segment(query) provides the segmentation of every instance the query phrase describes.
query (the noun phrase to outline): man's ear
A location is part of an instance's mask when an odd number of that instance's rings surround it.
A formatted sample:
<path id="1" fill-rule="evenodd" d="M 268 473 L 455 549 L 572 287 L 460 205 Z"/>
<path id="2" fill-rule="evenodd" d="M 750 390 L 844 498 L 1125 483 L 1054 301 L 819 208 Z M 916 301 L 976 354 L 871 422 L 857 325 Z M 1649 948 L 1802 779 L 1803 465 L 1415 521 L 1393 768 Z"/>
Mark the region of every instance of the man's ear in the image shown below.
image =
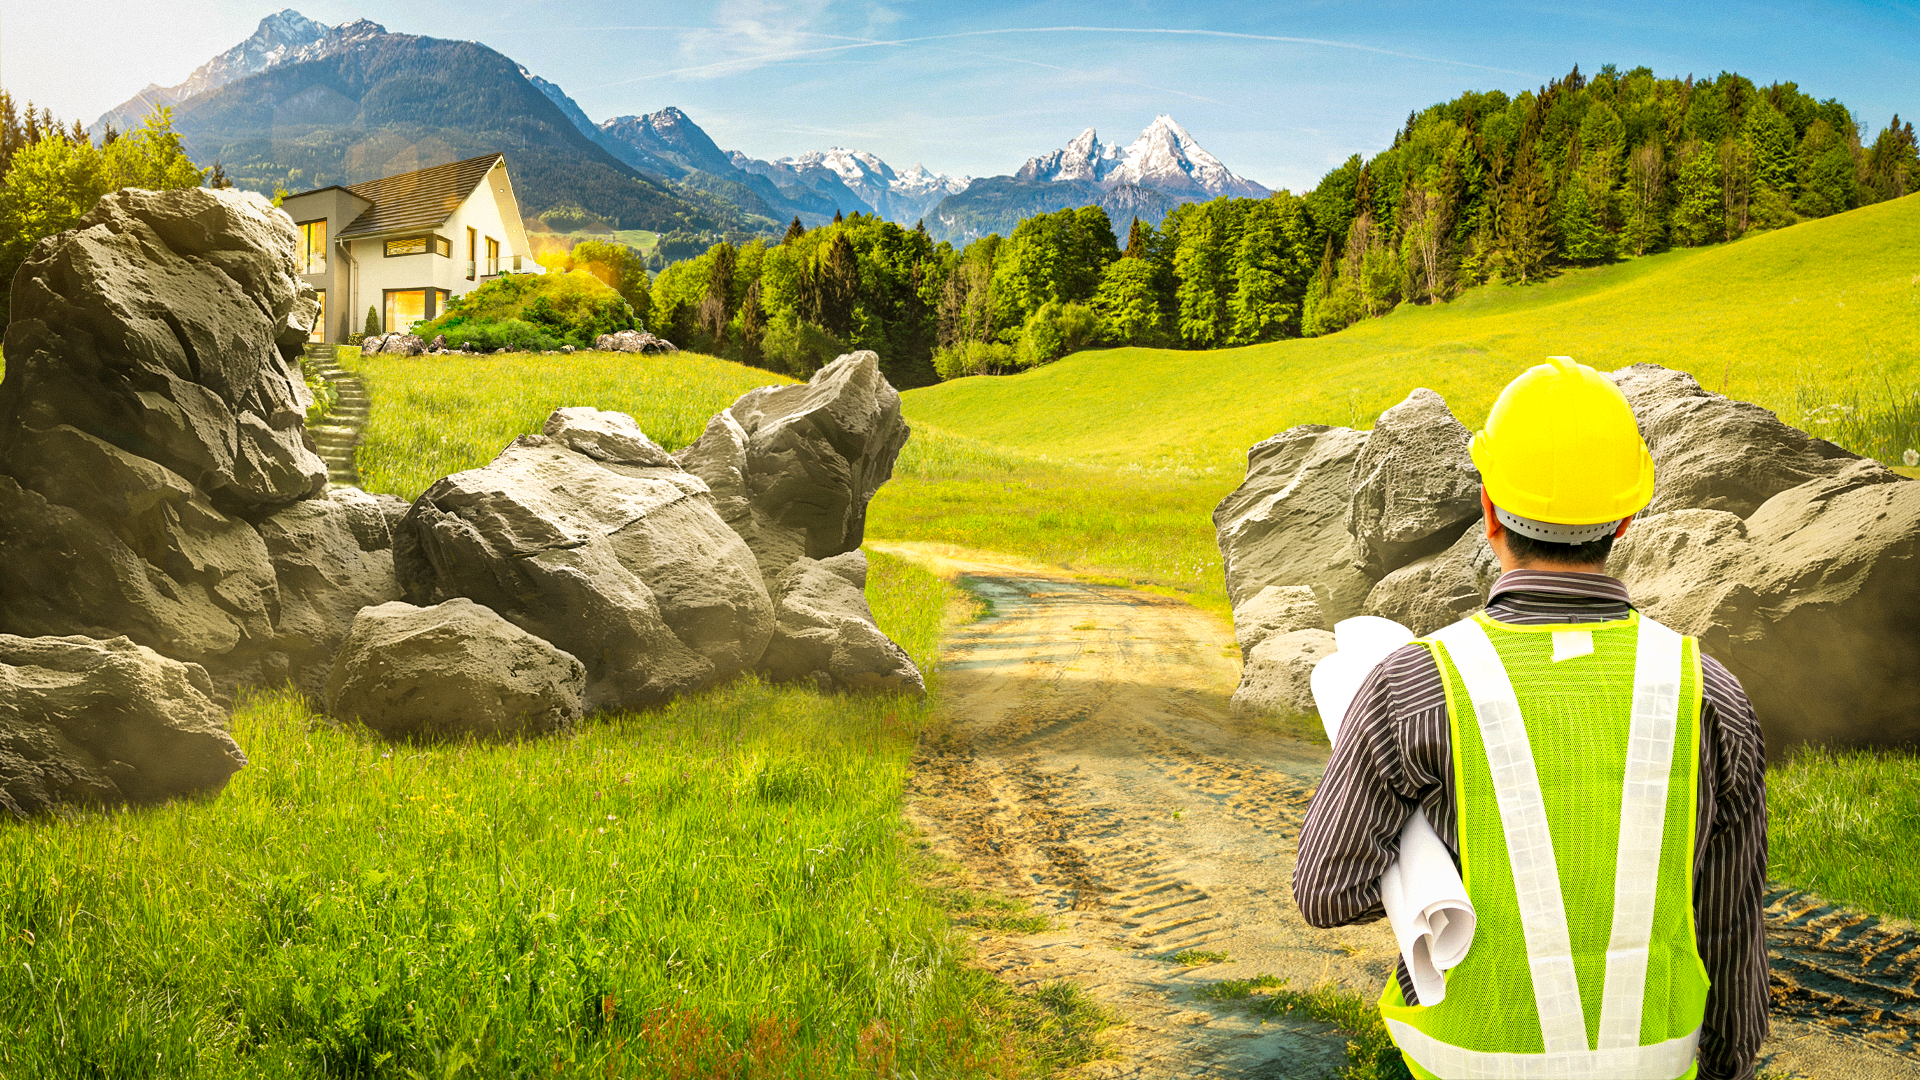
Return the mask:
<path id="1" fill-rule="evenodd" d="M 1630 515 L 1622 519 L 1613 536 L 1617 539 L 1623 536 L 1634 519 L 1634 515 Z"/>
<path id="2" fill-rule="evenodd" d="M 1485 525 L 1487 538 L 1491 542 L 1498 538 L 1504 531 L 1504 527 L 1500 522 L 1495 512 L 1494 505 L 1484 485 L 1480 490 L 1480 498 Z"/>

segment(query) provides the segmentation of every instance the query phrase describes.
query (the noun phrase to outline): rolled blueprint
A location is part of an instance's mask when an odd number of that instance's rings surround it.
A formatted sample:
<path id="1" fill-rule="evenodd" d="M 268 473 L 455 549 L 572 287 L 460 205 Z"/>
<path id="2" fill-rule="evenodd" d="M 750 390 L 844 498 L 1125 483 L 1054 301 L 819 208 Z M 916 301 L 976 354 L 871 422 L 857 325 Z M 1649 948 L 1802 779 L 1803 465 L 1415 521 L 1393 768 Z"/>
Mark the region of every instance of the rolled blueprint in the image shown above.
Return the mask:
<path id="1" fill-rule="evenodd" d="M 1398 859 L 1379 878 L 1382 902 L 1422 1006 L 1436 1005 L 1445 998 L 1444 972 L 1463 960 L 1471 945 L 1476 917 L 1455 864 L 1420 808 L 1416 807 L 1401 830 Z M 1388 619 L 1361 615 L 1335 624 L 1336 652 L 1322 659 L 1311 673 L 1310 686 L 1330 741 L 1336 743 L 1341 722 L 1366 676 L 1395 649 L 1414 638 L 1410 630 Z"/>

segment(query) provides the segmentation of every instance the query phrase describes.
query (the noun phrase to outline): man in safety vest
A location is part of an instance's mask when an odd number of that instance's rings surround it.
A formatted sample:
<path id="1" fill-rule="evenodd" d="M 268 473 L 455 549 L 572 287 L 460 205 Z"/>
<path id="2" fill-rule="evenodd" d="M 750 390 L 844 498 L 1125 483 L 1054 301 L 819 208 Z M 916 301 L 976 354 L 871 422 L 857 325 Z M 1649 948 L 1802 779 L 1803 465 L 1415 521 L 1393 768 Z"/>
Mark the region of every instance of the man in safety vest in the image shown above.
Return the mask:
<path id="1" fill-rule="evenodd" d="M 1486 536 L 1503 569 L 1483 612 L 1395 651 L 1370 674 L 1351 704 L 1302 830 L 1293 889 L 1307 922 L 1324 928 L 1381 918 L 1379 886 L 1409 814 L 1422 812 L 1457 860 L 1478 920 L 1470 951 L 1447 975 L 1443 1002 L 1420 1005 L 1403 961 L 1380 1001 L 1384 1019 L 1416 1078 L 1748 1079 L 1767 1029 L 1768 981 L 1762 905 L 1766 852 L 1763 739 L 1738 680 L 1686 638 L 1633 610 L 1625 586 L 1603 572 L 1612 543 L 1653 496 L 1654 467 L 1624 395 L 1596 370 L 1559 356 L 1522 374 L 1504 390 L 1470 448 L 1481 477 Z"/>

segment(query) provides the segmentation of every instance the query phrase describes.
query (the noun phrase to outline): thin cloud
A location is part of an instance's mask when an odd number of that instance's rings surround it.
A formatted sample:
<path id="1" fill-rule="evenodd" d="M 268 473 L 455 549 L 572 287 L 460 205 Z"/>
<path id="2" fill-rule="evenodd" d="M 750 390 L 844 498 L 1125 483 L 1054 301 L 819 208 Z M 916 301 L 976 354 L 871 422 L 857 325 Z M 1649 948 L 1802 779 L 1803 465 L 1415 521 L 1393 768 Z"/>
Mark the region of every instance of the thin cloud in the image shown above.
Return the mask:
<path id="1" fill-rule="evenodd" d="M 803 57 L 874 48 L 902 48 L 915 45 L 970 38 L 1026 34 L 1122 34 L 1203 37 L 1342 49 L 1414 61 L 1538 79 L 1543 77 L 1533 73 L 1334 40 L 1195 29 L 1068 26 L 991 29 L 891 39 L 869 39 L 802 31 L 790 31 L 789 38 L 816 37 L 843 43 L 813 48 L 785 48 L 643 75 L 594 86 L 594 90 L 678 76 L 715 76 Z M 643 30 L 692 30 L 704 33 L 715 33 L 715 27 L 685 28 L 630 26 L 583 27 L 597 31 Z"/>

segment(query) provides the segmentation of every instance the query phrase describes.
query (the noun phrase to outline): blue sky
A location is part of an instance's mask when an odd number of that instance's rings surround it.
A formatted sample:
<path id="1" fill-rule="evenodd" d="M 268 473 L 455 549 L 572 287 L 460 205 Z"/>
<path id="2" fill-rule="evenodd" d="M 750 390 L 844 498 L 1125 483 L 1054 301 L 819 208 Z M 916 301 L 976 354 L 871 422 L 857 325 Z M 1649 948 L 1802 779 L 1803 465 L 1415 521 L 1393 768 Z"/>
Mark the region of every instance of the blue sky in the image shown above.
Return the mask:
<path id="1" fill-rule="evenodd" d="M 1791 79 L 1818 98 L 1838 97 L 1874 132 L 1894 114 L 1920 116 L 1920 3 L 1384 3 L 1109 2 L 966 3 L 932 0 L 693 0 L 616 3 L 597 0 L 292 0 L 301 13 L 329 24 L 365 16 L 396 32 L 480 40 L 560 85 L 595 119 L 679 105 L 723 147 L 771 158 L 836 145 L 872 150 L 900 169 L 917 162 L 947 173 L 997 175 L 1095 125 L 1105 139 L 1127 142 L 1158 113 L 1170 113 L 1233 170 L 1271 187 L 1306 188 L 1347 155 L 1382 150 L 1410 111 L 1469 89 L 1527 90 L 1578 65 L 1589 72 L 1608 62 L 1680 75 L 1736 70 L 1760 83 Z M 201 62 L 248 36 L 262 16 L 291 1 L 200 0 L 184 3 L 0 0 L 0 86 L 87 122 L 149 82 L 176 84 Z"/>

